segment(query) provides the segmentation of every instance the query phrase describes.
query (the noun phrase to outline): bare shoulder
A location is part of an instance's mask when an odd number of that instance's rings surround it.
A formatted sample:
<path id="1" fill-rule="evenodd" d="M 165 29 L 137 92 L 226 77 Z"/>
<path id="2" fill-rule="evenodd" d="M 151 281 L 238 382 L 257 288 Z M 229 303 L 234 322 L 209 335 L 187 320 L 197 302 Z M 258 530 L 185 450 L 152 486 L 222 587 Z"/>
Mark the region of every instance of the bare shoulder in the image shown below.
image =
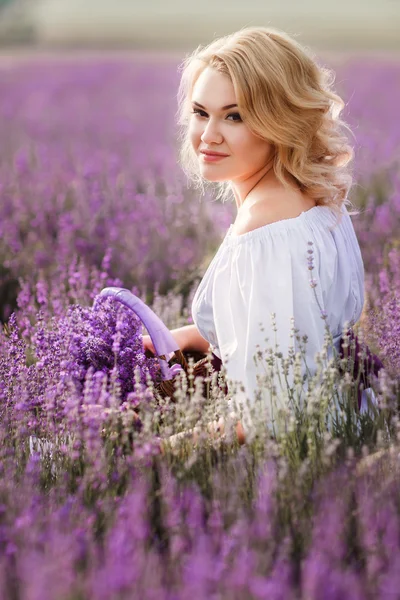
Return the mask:
<path id="1" fill-rule="evenodd" d="M 262 199 L 253 203 L 250 207 L 246 207 L 245 202 L 237 216 L 232 228 L 232 233 L 237 236 L 247 233 L 253 230 L 278 221 L 297 217 L 303 212 L 312 208 L 316 205 L 315 200 L 304 194 L 294 194 L 290 192 L 280 192 L 275 195 L 273 203 L 269 198 L 267 202 Z"/>

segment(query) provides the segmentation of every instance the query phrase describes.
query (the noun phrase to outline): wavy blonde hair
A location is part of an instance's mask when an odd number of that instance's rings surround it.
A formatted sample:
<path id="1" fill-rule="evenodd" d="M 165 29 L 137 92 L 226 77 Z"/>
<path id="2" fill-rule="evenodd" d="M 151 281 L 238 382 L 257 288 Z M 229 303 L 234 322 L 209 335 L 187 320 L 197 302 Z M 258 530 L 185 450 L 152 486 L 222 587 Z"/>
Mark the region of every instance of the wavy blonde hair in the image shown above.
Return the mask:
<path id="1" fill-rule="evenodd" d="M 352 184 L 352 174 L 348 165 L 354 157 L 353 149 L 344 133 L 345 128 L 352 133 L 349 127 L 339 116 L 345 104 L 332 88 L 335 78 L 333 71 L 318 64 L 313 54 L 286 33 L 273 27 L 244 27 L 232 34 L 220 38 L 205 46 L 199 46 L 177 67 L 181 75 L 178 93 L 178 105 L 177 120 L 181 129 L 179 135 L 179 163 L 192 183 L 204 191 L 204 180 L 199 171 L 198 160 L 188 137 L 188 126 L 192 90 L 201 72 L 208 66 L 230 77 L 233 85 L 241 118 L 254 134 L 274 145 L 275 155 L 273 167 L 277 177 L 285 187 L 292 187 L 293 183 L 315 200 L 317 205 L 330 205 L 340 221 L 342 204 L 348 204 L 355 208 L 347 197 Z M 232 198 L 231 181 L 217 182 L 217 198 L 224 202 Z M 356 209 L 351 214 L 359 214 Z"/>

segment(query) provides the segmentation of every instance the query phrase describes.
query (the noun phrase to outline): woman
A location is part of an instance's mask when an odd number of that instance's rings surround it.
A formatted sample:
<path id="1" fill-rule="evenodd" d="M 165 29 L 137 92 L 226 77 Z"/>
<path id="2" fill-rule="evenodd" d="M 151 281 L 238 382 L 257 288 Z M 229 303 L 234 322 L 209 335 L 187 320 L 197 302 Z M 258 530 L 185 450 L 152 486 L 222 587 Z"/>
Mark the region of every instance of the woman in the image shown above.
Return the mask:
<path id="1" fill-rule="evenodd" d="M 244 441 L 252 429 L 252 413 L 258 400 L 268 427 L 273 421 L 271 391 L 267 386 L 257 395 L 258 384 L 266 370 L 266 349 L 275 347 L 275 336 L 283 357 L 287 359 L 293 347 L 297 353 L 302 335 L 307 335 L 306 362 L 311 375 L 316 371 L 315 354 L 322 351 L 327 324 L 337 350 L 344 327 L 360 320 L 364 302 L 364 267 L 357 238 L 346 205 L 351 204 L 347 197 L 352 180 L 348 165 L 353 157 L 353 151 L 344 134 L 347 125 L 338 117 L 345 103 L 332 89 L 334 77 L 331 71 L 318 65 L 308 50 L 284 33 L 269 27 L 247 27 L 197 49 L 183 61 L 179 94 L 179 122 L 182 127 L 181 165 L 192 181 L 202 189 L 206 181 L 217 184 L 220 199 L 226 201 L 233 197 L 237 207 L 237 215 L 197 289 L 192 305 L 193 325 L 171 331 L 181 349 L 207 352 L 209 345 L 226 368 L 228 387 L 233 393 L 233 408 L 244 412 L 237 428 L 239 440 Z M 285 409 L 287 387 L 281 361 L 272 377 L 277 393 L 275 399 L 279 407 Z M 293 385 L 293 373 L 288 373 L 288 383 Z M 144 344 L 151 349 L 151 343 L 147 335 Z M 297 340 L 293 335 L 293 327 L 299 330 Z"/>

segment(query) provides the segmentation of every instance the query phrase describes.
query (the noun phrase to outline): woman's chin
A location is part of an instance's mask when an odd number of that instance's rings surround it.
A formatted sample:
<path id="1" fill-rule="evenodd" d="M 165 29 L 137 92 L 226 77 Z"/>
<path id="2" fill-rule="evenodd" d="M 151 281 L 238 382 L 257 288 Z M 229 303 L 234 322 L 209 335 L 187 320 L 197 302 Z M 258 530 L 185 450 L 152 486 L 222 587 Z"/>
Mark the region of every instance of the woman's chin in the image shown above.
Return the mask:
<path id="1" fill-rule="evenodd" d="M 217 183 L 218 182 L 222 182 L 228 180 L 228 178 L 220 174 L 216 173 L 212 173 L 211 170 L 207 169 L 201 170 L 201 175 L 203 179 L 209 182 L 213 182 Z"/>

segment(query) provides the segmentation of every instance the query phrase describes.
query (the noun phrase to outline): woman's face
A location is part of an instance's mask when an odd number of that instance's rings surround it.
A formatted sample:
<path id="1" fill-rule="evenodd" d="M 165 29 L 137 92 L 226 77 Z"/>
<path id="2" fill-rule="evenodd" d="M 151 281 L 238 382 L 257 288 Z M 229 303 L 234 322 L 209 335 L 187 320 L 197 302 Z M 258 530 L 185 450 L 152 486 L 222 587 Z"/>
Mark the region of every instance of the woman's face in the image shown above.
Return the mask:
<path id="1" fill-rule="evenodd" d="M 270 143 L 254 135 L 241 119 L 236 103 L 236 99 L 233 85 L 229 77 L 208 66 L 199 76 L 194 86 L 191 99 L 191 108 L 196 113 L 190 115 L 189 128 L 190 141 L 199 161 L 200 173 L 204 179 L 215 182 L 230 181 L 238 183 L 246 180 L 265 166 L 272 155 L 273 148 Z M 213 151 L 223 153 L 228 156 L 209 162 L 201 150 Z M 229 109 L 225 107 L 232 105 Z"/>

